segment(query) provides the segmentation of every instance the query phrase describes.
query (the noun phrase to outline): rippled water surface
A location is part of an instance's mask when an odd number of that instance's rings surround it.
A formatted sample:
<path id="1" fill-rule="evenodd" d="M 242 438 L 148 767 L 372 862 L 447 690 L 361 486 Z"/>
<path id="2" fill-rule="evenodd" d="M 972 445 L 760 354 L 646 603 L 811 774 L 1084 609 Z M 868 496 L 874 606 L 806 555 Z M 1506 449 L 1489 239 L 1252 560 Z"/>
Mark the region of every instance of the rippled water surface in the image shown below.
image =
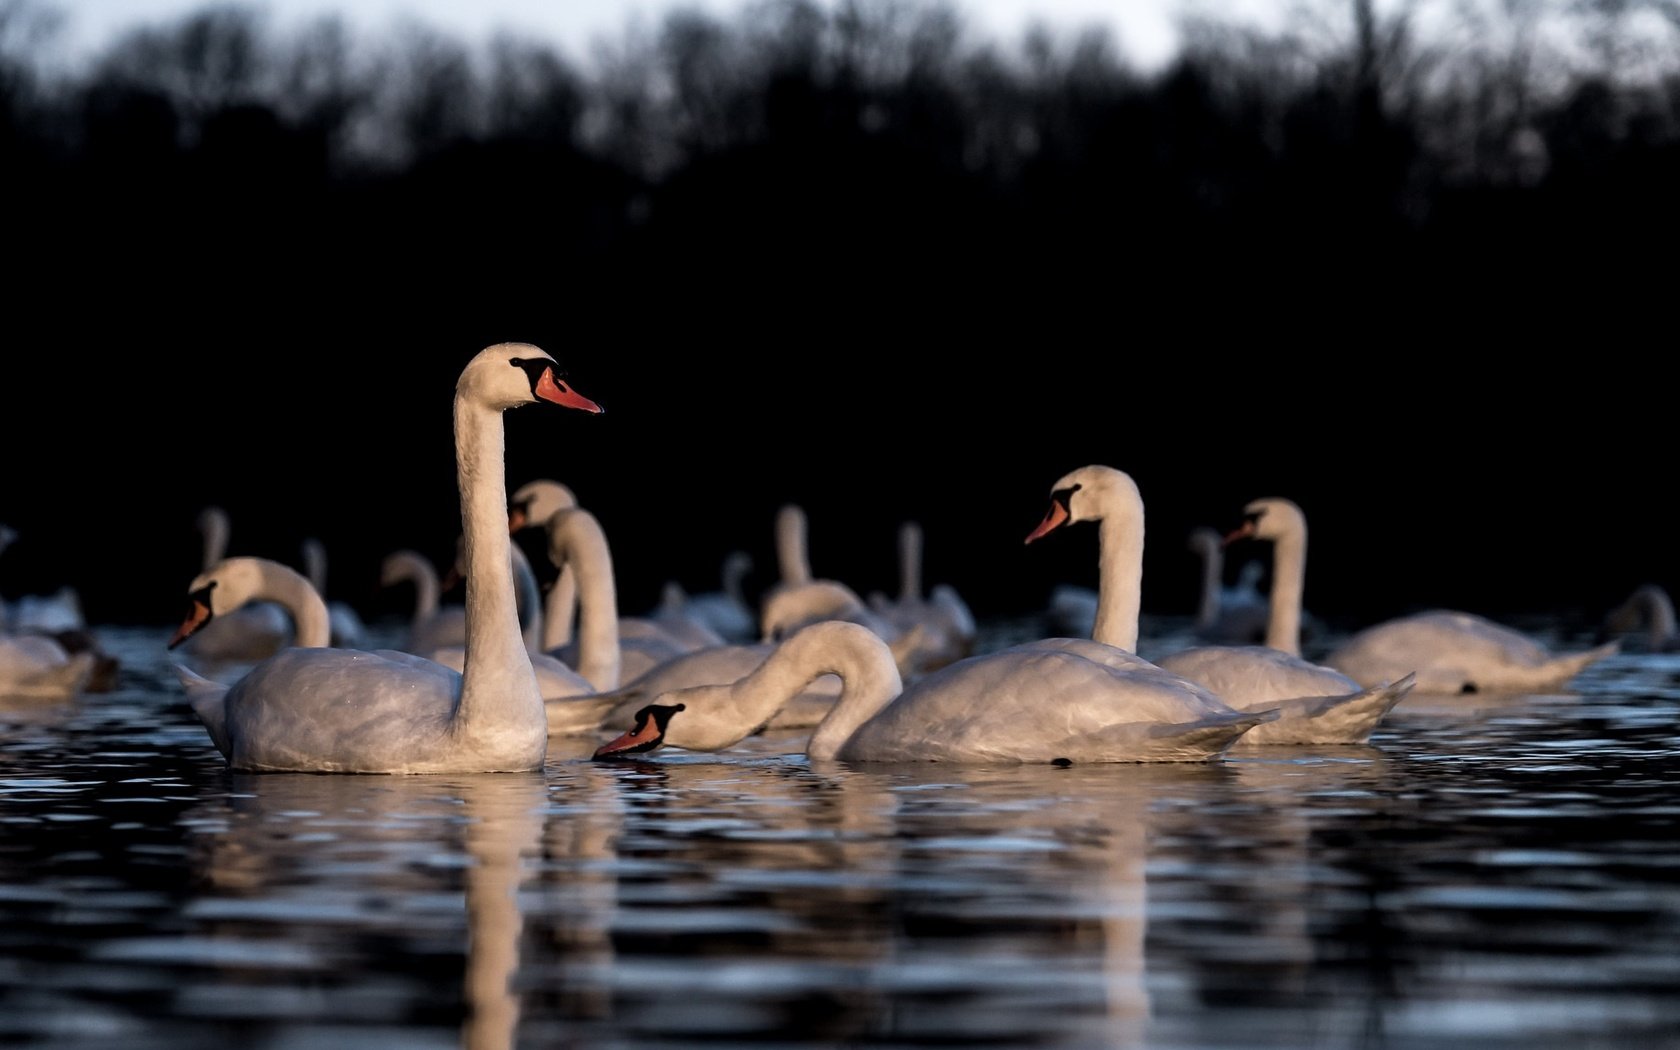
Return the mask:
<path id="1" fill-rule="evenodd" d="M 125 661 L 118 690 L 65 702 L 0 701 L 0 1045 L 23 1047 L 204 1048 L 826 1046 L 935 1047 L 1680 1047 L 1680 657 L 1626 653 L 1587 670 L 1566 695 L 1406 700 L 1365 747 L 1237 752 L 1218 764 L 993 769 L 813 766 L 797 736 L 767 734 L 720 755 L 662 751 L 640 762 L 589 763 L 589 745 L 556 746 L 544 774 L 425 777 L 228 774 L 167 669 L 163 630 L 107 629 L 100 638 Z"/>

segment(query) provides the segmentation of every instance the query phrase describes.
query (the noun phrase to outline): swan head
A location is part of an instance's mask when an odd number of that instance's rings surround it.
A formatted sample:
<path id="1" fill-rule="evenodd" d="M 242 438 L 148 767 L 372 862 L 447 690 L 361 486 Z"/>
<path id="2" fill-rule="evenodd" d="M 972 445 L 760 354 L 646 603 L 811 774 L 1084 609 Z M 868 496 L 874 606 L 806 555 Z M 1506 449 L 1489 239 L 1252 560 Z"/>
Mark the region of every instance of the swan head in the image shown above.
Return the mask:
<path id="1" fill-rule="evenodd" d="M 193 579 L 188 589 L 189 608 L 186 614 L 166 648 L 172 650 L 209 624 L 218 615 L 225 615 L 242 606 L 265 590 L 267 577 L 275 573 L 297 575 L 295 571 L 276 563 L 253 557 L 237 557 L 225 559 Z"/>
<path id="2" fill-rule="evenodd" d="M 526 527 L 543 525 L 557 511 L 577 506 L 577 501 L 573 492 L 566 485 L 551 479 L 535 479 L 524 484 L 514 491 L 509 501 L 509 532 L 517 532 Z"/>
<path id="3" fill-rule="evenodd" d="M 1084 521 L 1098 521 L 1123 515 L 1135 518 L 1137 524 L 1142 525 L 1142 500 L 1133 479 L 1121 470 L 1099 465 L 1091 465 L 1068 472 L 1052 486 L 1050 507 L 1041 523 L 1027 536 L 1025 542 L 1029 544 L 1062 526 Z"/>
<path id="4" fill-rule="evenodd" d="M 1275 541 L 1285 536 L 1294 535 L 1304 536 L 1306 531 L 1305 517 L 1299 506 L 1292 501 L 1281 497 L 1255 499 L 1244 506 L 1242 523 L 1224 537 L 1225 546 L 1242 539 L 1255 539 Z"/>
<path id="5" fill-rule="evenodd" d="M 651 704 L 643 707 L 636 712 L 632 729 L 597 749 L 593 754 L 592 758 L 619 757 L 650 752 L 664 745 L 667 730 L 673 715 L 686 710 L 686 705 L 678 703 L 673 705 Z"/>
<path id="6" fill-rule="evenodd" d="M 510 342 L 492 345 L 479 352 L 462 371 L 457 383 L 457 397 L 466 397 L 497 410 L 507 410 L 521 405 L 544 401 L 593 413 L 602 413 L 602 407 L 571 388 L 559 364 L 550 354 L 529 343 Z"/>
<path id="7" fill-rule="evenodd" d="M 1224 541 L 1223 535 L 1217 530 L 1210 527 L 1203 526 L 1192 529 L 1188 538 L 1188 548 L 1193 552 L 1205 557 L 1217 552 L 1222 548 Z"/>

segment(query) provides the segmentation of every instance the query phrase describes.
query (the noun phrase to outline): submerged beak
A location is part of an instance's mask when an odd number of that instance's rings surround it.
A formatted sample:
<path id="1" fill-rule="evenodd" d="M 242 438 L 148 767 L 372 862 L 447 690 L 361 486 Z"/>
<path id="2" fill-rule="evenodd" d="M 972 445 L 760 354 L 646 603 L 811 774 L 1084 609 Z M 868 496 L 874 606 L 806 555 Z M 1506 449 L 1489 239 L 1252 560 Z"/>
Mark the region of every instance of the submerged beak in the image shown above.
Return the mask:
<path id="1" fill-rule="evenodd" d="M 598 404 L 578 393 L 556 375 L 552 366 L 543 370 L 534 387 L 535 396 L 562 406 L 598 414 L 604 411 Z"/>
<path id="2" fill-rule="evenodd" d="M 213 615 L 207 604 L 194 600 L 189 613 L 165 647 L 171 651 L 208 623 Z"/>
<path id="3" fill-rule="evenodd" d="M 686 710 L 685 704 L 677 704 L 673 706 L 649 705 L 636 713 L 635 728 L 595 750 L 592 757 L 596 759 L 646 753 L 663 746 L 667 726 L 673 714 Z"/>
<path id="4" fill-rule="evenodd" d="M 1064 524 L 1070 519 L 1070 513 L 1060 500 L 1052 500 L 1051 505 L 1043 520 L 1026 538 L 1024 542 L 1029 544 Z"/>

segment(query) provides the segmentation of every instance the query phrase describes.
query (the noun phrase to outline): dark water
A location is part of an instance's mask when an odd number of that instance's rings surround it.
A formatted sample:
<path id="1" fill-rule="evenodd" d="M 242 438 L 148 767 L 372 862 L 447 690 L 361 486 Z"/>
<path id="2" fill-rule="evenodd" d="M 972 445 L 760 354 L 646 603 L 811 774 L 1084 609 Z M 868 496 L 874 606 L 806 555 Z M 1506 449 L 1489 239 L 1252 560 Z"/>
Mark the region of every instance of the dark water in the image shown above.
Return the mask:
<path id="1" fill-rule="evenodd" d="M 126 660 L 118 692 L 0 706 L 0 1046 L 199 1048 L 830 1046 L 909 1047 L 1680 1047 L 1680 657 L 1625 654 L 1588 670 L 1566 695 L 1405 701 L 1367 747 L 1242 753 L 1217 764 L 1008 769 L 811 767 L 797 737 L 761 736 L 724 755 L 662 752 L 643 762 L 591 764 L 585 744 L 556 748 L 543 775 L 396 777 L 228 774 L 180 696 L 161 649 L 168 630 L 108 629 L 101 637 Z"/>

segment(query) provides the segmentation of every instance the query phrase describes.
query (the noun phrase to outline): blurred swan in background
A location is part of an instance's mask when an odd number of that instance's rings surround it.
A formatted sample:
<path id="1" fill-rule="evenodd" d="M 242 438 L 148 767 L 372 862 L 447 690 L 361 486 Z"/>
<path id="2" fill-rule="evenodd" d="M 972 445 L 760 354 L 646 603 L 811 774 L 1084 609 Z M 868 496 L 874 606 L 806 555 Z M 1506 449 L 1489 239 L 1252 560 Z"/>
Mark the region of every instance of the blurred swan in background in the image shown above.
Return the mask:
<path id="1" fill-rule="evenodd" d="M 367 635 L 366 627 L 358 613 L 349 605 L 340 601 L 327 601 L 329 617 L 331 644 L 338 647 L 359 648 L 365 643 Z M 327 573 L 325 547 L 317 538 L 306 538 L 302 544 L 304 572 L 316 591 L 324 597 L 326 593 L 326 577 Z"/>
<path id="2" fill-rule="evenodd" d="M 225 614 L 195 633 L 182 651 L 192 657 L 212 664 L 253 662 L 268 658 L 290 643 L 294 628 L 286 612 L 278 605 L 269 601 L 253 601 Z M 202 509 L 196 521 L 203 543 L 202 572 L 208 572 L 225 559 L 230 527 L 227 512 L 219 506 L 209 505 Z"/>
<path id="3" fill-rule="evenodd" d="M 720 590 L 689 595 L 675 580 L 666 583 L 662 596 L 661 609 L 666 614 L 683 616 L 698 622 L 728 642 L 747 642 L 758 637 L 758 620 L 744 595 L 743 582 L 753 569 L 753 559 L 745 551 L 735 550 L 726 555 L 722 565 Z"/>
<path id="4" fill-rule="evenodd" d="M 1638 644 L 1642 644 L 1645 651 L 1654 653 L 1680 651 L 1680 633 L 1672 600 L 1665 588 L 1658 584 L 1648 582 L 1639 586 L 1621 603 L 1606 614 L 1600 628 L 1600 641 L 1622 634 L 1630 634 L 1643 629 L 1643 637 Z"/>
<path id="5" fill-rule="evenodd" d="M 922 592 L 923 531 L 918 522 L 901 523 L 898 535 L 899 551 L 900 590 L 897 600 L 892 600 L 879 593 L 870 595 L 871 607 L 903 632 L 919 625 L 926 630 L 926 638 L 915 657 L 917 671 L 927 672 L 972 654 L 978 633 L 974 616 L 955 588 L 947 584 L 936 585 L 925 599 Z"/>
<path id="6" fill-rule="evenodd" d="M 1561 686 L 1586 666 L 1617 651 L 1617 642 L 1580 652 L 1557 654 L 1514 630 L 1477 615 L 1451 610 L 1430 610 L 1400 617 L 1362 629 L 1322 661 L 1368 688 L 1415 672 L 1418 693 L 1536 692 Z M 1273 565 L 1267 647 L 1298 655 L 1307 540 L 1305 516 L 1296 504 L 1283 498 L 1262 498 L 1245 505 L 1243 525 L 1232 535 L 1270 540 L 1273 545 Z"/>
<path id="7" fill-rule="evenodd" d="M 1225 643 L 1260 644 L 1264 639 L 1268 615 L 1266 597 L 1258 588 L 1265 568 L 1262 563 L 1252 560 L 1244 563 L 1235 586 L 1226 587 L 1223 582 L 1225 538 L 1213 528 L 1199 527 L 1191 531 L 1188 548 L 1200 558 L 1201 580 L 1194 630 L 1197 636 L 1206 641 Z"/>

